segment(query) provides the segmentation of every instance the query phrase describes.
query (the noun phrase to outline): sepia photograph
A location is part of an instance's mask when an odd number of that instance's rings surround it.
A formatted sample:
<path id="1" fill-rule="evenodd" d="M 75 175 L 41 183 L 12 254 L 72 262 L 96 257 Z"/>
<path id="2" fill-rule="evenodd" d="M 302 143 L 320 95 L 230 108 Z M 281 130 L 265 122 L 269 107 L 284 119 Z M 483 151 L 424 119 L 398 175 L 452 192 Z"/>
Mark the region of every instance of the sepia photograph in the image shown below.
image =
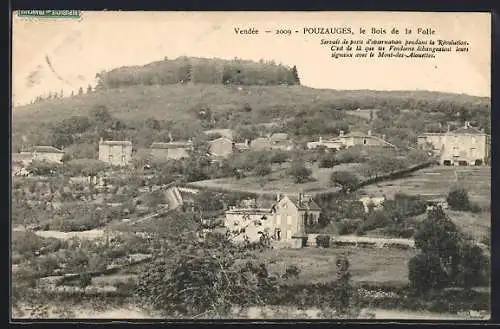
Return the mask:
<path id="1" fill-rule="evenodd" d="M 11 320 L 27 322 L 43 319 L 86 320 L 100 319 L 215 320 L 408 320 L 490 320 L 491 269 L 491 13 L 451 12 L 159 12 L 52 10 L 21 10 L 12 12 L 11 265 Z"/>

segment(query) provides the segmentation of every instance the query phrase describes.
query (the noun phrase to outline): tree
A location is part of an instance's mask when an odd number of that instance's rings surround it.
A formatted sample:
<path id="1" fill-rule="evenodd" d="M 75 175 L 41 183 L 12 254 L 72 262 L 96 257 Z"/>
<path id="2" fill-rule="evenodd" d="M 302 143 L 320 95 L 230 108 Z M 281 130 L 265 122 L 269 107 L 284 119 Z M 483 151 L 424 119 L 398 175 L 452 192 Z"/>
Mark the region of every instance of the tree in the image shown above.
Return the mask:
<path id="1" fill-rule="evenodd" d="M 437 207 L 428 211 L 428 216 L 421 224 L 414 237 L 416 247 L 421 250 L 422 255 L 417 255 L 419 258 L 415 260 L 412 266 L 424 266 L 424 268 L 411 268 L 409 269 L 417 274 L 411 277 L 415 280 L 425 280 L 418 278 L 420 272 L 433 276 L 425 279 L 434 282 L 432 288 L 442 288 L 455 282 L 459 272 L 459 268 L 461 257 L 461 250 L 462 236 L 455 225 L 446 215 L 444 211 L 441 207 Z M 419 282 L 413 282 L 413 286 L 423 288 Z M 439 262 L 440 272 L 437 268 L 437 259 Z M 446 274 L 444 278 L 440 271 Z M 424 289 L 421 293 L 428 292 Z"/>
<path id="2" fill-rule="evenodd" d="M 301 84 L 297 68 L 295 65 L 292 68 L 292 74 L 295 81 L 296 86 L 297 85 L 301 85 Z"/>
<path id="3" fill-rule="evenodd" d="M 270 164 L 262 163 L 260 165 L 259 163 L 255 169 L 255 172 L 257 176 L 265 176 L 269 175 L 272 171 Z"/>
<path id="4" fill-rule="evenodd" d="M 91 93 L 93 90 L 91 85 L 89 84 L 87 88 L 87 93 Z"/>
<path id="5" fill-rule="evenodd" d="M 78 95 L 83 95 L 84 91 L 83 92 L 83 87 L 80 87 L 78 91 Z"/>
<path id="6" fill-rule="evenodd" d="M 206 317 L 227 317 L 234 305 L 246 306 L 251 305 L 263 305 L 262 292 L 272 290 L 276 278 L 269 275 L 265 265 L 251 260 L 243 248 L 232 245 L 225 235 L 211 233 L 201 242 L 185 234 L 174 242 L 166 244 L 166 252 L 161 255 L 141 272 L 136 294 L 142 299 L 144 304 L 163 311 L 168 315 L 179 317 L 187 316 Z"/>
<path id="7" fill-rule="evenodd" d="M 423 295 L 432 289 L 443 289 L 447 281 L 446 274 L 442 268 L 440 260 L 438 256 L 432 253 L 425 253 L 425 252 L 417 255 L 409 261 L 409 277 L 410 285 L 418 292 Z"/>
<path id="8" fill-rule="evenodd" d="M 352 191 L 358 186 L 359 182 L 359 180 L 356 174 L 352 172 L 346 171 L 336 171 L 331 174 L 330 180 L 333 184 L 342 186 L 341 187 L 343 192 L 348 193 Z"/>
<path id="9" fill-rule="evenodd" d="M 467 190 L 464 188 L 460 186 L 454 186 L 449 192 L 447 196 L 446 200 L 449 206 L 454 210 L 465 211 L 470 210 L 471 206 Z"/>
<path id="10" fill-rule="evenodd" d="M 294 178 L 294 182 L 299 184 L 302 183 L 307 182 L 310 177 L 312 173 L 312 171 L 304 166 L 303 164 L 299 162 L 294 162 L 296 163 L 293 163 L 289 171 L 289 174 Z"/>
<path id="11" fill-rule="evenodd" d="M 355 318 L 359 314 L 359 310 L 354 300 L 355 295 L 354 293 L 355 291 L 351 281 L 351 274 L 349 270 L 350 264 L 346 254 L 342 254 L 337 257 L 336 261 L 337 271 L 337 276 L 334 300 L 334 304 L 336 311 L 336 316 L 339 318 Z"/>
<path id="12" fill-rule="evenodd" d="M 489 273 L 484 273 L 484 270 L 488 268 L 488 260 L 479 246 L 474 245 L 470 243 L 465 243 L 461 249 L 460 273 L 457 279 L 457 283 L 461 285 L 464 289 L 468 290 L 477 285 L 481 285 L 485 283 L 484 279 L 489 277 Z"/>
<path id="13" fill-rule="evenodd" d="M 96 105 L 98 106 L 94 106 L 90 112 L 90 117 L 99 124 L 107 124 L 111 122 L 113 118 L 112 117 L 108 110 L 107 106 L 103 105 Z"/>

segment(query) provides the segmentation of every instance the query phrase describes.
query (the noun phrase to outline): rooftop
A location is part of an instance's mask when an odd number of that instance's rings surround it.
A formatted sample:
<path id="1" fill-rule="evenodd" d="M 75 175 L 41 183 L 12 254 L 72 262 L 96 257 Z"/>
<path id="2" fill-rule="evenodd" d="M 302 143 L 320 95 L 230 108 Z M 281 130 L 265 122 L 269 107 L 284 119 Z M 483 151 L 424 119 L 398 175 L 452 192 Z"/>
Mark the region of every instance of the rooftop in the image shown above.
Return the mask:
<path id="1" fill-rule="evenodd" d="M 119 145 L 130 146 L 133 144 L 129 141 L 104 141 L 102 140 L 98 143 L 101 145 Z"/>
<path id="2" fill-rule="evenodd" d="M 163 149 L 185 148 L 189 147 L 193 144 L 191 142 L 187 141 L 180 141 L 176 142 L 155 142 L 151 144 L 150 148 Z"/>
<path id="3" fill-rule="evenodd" d="M 319 206 L 311 197 L 307 196 L 302 196 L 299 201 L 299 196 L 297 195 L 288 195 L 287 197 L 290 199 L 299 210 L 315 210 L 320 211 L 321 209 Z"/>
<path id="4" fill-rule="evenodd" d="M 28 152 L 48 153 L 63 153 L 65 152 L 61 150 L 52 146 L 33 146 L 28 149 Z"/>

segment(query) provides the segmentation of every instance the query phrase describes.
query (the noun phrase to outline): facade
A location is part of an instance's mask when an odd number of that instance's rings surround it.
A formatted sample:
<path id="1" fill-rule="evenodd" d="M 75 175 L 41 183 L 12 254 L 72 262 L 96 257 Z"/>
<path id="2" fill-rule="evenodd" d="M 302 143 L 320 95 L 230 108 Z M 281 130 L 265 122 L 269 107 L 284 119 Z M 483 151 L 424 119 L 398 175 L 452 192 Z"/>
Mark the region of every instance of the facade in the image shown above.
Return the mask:
<path id="1" fill-rule="evenodd" d="M 152 143 L 151 147 L 150 145 L 151 157 L 154 159 L 160 160 L 177 159 L 187 158 L 189 155 L 189 150 L 192 150 L 192 142 L 188 141 L 180 141 L 178 142 L 168 142 L 170 143 L 158 142 Z"/>
<path id="2" fill-rule="evenodd" d="M 226 137 L 220 137 L 220 138 L 213 140 L 209 142 L 210 146 L 210 154 L 215 157 L 222 157 L 224 158 L 229 156 L 232 154 L 235 144 L 232 140 Z"/>
<path id="3" fill-rule="evenodd" d="M 20 152 L 18 158 L 22 159 L 21 161 L 25 164 L 30 164 L 33 160 L 42 161 L 46 161 L 56 163 L 60 163 L 64 154 L 64 151 L 59 149 L 52 146 L 33 146 L 27 151 Z"/>
<path id="4" fill-rule="evenodd" d="M 418 143 L 421 148 L 429 150 L 439 160 L 440 164 L 447 165 L 481 165 L 489 162 L 491 143 L 491 137 L 482 131 L 470 126 L 467 121 L 463 127 L 453 131 L 448 131 L 444 133 L 426 133 L 418 137 Z"/>
<path id="5" fill-rule="evenodd" d="M 228 230 L 233 234 L 235 240 L 242 240 L 247 238 L 251 241 L 258 241 L 263 233 L 267 233 L 275 243 L 282 246 L 295 247 L 299 248 L 303 246 L 303 239 L 308 236 L 306 234 L 307 227 L 313 226 L 317 224 L 321 210 L 317 204 L 308 196 L 300 193 L 296 196 L 288 195 L 278 196 L 277 201 L 273 204 L 271 208 L 232 208 L 226 212 L 225 225 Z"/>
<path id="6" fill-rule="evenodd" d="M 131 160 L 132 156 L 132 143 L 129 141 L 103 141 L 102 138 L 99 144 L 99 160 L 110 164 L 116 166 L 125 166 L 129 164 Z"/>
<path id="7" fill-rule="evenodd" d="M 344 134 L 341 130 L 338 137 L 333 139 L 322 141 L 324 140 L 320 137 L 318 141 L 312 142 L 307 143 L 307 147 L 311 149 L 319 147 L 325 147 L 329 149 L 335 149 L 348 148 L 356 145 L 369 146 L 375 146 L 391 148 L 395 149 L 397 147 L 392 144 L 386 141 L 385 140 L 385 135 L 381 138 L 372 135 L 370 130 L 368 133 L 353 132 L 348 134 Z"/>

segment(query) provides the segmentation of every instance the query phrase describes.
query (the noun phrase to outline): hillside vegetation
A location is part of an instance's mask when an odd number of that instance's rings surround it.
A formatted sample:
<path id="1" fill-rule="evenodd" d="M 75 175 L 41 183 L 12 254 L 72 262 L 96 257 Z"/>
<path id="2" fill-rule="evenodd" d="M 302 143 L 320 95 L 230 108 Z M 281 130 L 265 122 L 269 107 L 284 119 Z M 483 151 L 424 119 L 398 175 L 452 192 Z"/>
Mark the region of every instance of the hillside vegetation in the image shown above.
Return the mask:
<path id="1" fill-rule="evenodd" d="M 237 60 L 232 61 L 182 58 L 174 60 L 165 60 L 138 67 L 126 67 L 99 73 L 97 87 L 67 98 L 54 97 L 14 109 L 13 114 L 13 137 L 14 145 L 44 144 L 57 145 L 53 135 L 58 126 L 65 120 L 87 117 L 103 108 L 113 117 L 114 136 L 94 136 L 86 141 L 93 144 L 101 137 L 132 139 L 138 146 L 147 145 L 139 136 L 147 121 L 163 133 L 169 131 L 175 139 L 187 138 L 204 129 L 219 128 L 233 128 L 251 130 L 254 138 L 258 124 L 274 122 L 280 123 L 273 130 L 289 132 L 292 136 L 309 139 L 338 134 L 339 130 L 347 131 L 351 128 L 365 130 L 370 126 L 374 133 L 385 134 L 391 143 L 405 147 L 414 145 L 417 134 L 426 131 L 443 131 L 451 121 L 456 122 L 470 121 L 490 132 L 490 99 L 471 96 L 421 91 L 415 92 L 396 91 L 386 92 L 362 90 L 356 91 L 343 91 L 311 88 L 300 86 L 299 71 L 294 67 L 290 68 L 270 62 L 252 62 Z M 378 110 L 372 118 L 347 115 L 357 108 Z M 145 139 L 165 140 L 167 135 L 163 134 Z M 67 133 L 83 133 L 66 129 Z"/>

